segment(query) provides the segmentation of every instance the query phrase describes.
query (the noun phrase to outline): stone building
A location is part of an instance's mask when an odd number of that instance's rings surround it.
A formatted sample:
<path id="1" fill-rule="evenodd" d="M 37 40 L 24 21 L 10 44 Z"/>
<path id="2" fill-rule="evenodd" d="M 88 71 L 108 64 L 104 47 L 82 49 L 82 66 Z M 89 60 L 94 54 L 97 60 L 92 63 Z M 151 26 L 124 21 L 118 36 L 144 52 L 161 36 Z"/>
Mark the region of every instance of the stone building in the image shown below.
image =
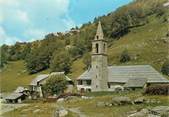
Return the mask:
<path id="1" fill-rule="evenodd" d="M 107 42 L 104 38 L 103 29 L 102 31 L 101 23 L 99 22 L 96 34 L 94 39 L 92 42 L 91 68 L 86 71 L 81 75 L 78 77 L 77 82 L 77 89 L 83 92 L 84 91 L 94 91 L 92 92 L 99 91 L 114 91 L 114 87 L 118 85 L 125 87 L 139 88 L 143 88 L 148 85 L 153 84 L 162 84 L 169 83 L 169 80 L 168 80 L 164 77 L 152 67 L 149 65 L 140 65 L 120 66 L 108 66 L 107 57 Z"/>

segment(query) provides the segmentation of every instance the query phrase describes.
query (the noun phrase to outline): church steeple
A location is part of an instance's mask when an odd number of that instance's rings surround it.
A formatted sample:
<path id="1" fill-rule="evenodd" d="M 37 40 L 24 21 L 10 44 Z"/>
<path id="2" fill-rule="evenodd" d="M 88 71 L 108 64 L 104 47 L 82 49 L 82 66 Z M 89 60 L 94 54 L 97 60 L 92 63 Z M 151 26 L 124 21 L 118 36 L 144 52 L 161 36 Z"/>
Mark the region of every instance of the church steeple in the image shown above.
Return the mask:
<path id="1" fill-rule="evenodd" d="M 107 55 L 107 42 L 104 38 L 103 30 L 102 29 L 101 22 L 99 21 L 96 33 L 95 37 L 92 43 L 92 54 L 94 55 L 98 55 L 102 54 L 103 55 Z"/>
<path id="2" fill-rule="evenodd" d="M 92 42 L 92 63 L 91 61 L 92 67 L 92 72 L 93 70 L 92 79 L 92 83 L 91 88 L 92 86 L 92 91 L 106 91 L 108 87 L 108 77 L 107 60 L 107 42 L 104 38 L 103 30 L 102 29 L 101 23 L 99 20 L 98 26 L 94 40 Z"/>
<path id="3" fill-rule="evenodd" d="M 104 36 L 101 24 L 101 22 L 99 21 L 96 34 L 95 36 L 95 40 L 99 40 L 104 39 Z"/>

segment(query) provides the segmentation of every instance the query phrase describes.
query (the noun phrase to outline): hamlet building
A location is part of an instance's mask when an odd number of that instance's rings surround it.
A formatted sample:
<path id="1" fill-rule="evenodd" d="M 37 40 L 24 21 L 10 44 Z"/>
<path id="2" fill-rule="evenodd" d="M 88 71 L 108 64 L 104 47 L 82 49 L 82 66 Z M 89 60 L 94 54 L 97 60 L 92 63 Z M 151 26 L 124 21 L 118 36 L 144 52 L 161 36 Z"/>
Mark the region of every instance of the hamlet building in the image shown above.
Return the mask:
<path id="1" fill-rule="evenodd" d="M 87 70 L 81 75 L 78 77 L 77 82 L 77 89 L 80 91 L 91 91 L 95 92 L 96 91 L 113 91 L 115 86 L 118 85 L 128 88 L 144 88 L 148 85 L 155 84 L 164 84 L 169 83 L 169 80 L 164 77 L 150 65 L 138 65 L 118 66 L 108 66 L 107 59 L 107 42 L 104 38 L 103 32 L 102 30 L 101 23 L 99 22 L 95 38 L 92 42 L 92 47 L 91 64 L 91 68 Z"/>
<path id="2" fill-rule="evenodd" d="M 49 74 L 43 74 L 39 75 L 34 79 L 32 81 L 29 85 L 30 90 L 32 98 L 33 99 L 35 99 L 39 97 L 44 97 L 43 91 L 42 87 L 51 76 L 55 76 L 65 78 L 67 82 L 67 86 L 70 90 L 70 88 L 73 84 L 73 82 L 69 77 L 64 74 L 64 72 L 53 72 Z"/>

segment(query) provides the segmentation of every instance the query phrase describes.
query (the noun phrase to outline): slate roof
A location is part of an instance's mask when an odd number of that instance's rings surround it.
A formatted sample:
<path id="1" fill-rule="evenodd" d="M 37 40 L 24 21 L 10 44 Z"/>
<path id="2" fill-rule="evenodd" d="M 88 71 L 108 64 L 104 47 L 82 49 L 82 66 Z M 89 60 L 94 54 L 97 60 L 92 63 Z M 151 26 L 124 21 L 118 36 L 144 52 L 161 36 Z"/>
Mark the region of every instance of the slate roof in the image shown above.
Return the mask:
<path id="1" fill-rule="evenodd" d="M 14 92 L 17 93 L 21 93 L 26 90 L 28 90 L 28 89 L 20 86 L 18 87 L 17 88 Z"/>
<path id="2" fill-rule="evenodd" d="M 35 79 L 34 78 L 30 84 L 31 85 L 37 85 L 38 82 L 45 79 L 50 75 L 48 74 L 41 74 L 43 75 L 38 75 Z"/>
<path id="3" fill-rule="evenodd" d="M 145 83 L 146 85 L 147 79 L 145 78 L 132 78 L 128 80 L 124 86 L 125 87 L 130 88 L 135 87 L 139 87 L 137 88 L 141 87 L 140 88 L 144 87 Z"/>
<path id="4" fill-rule="evenodd" d="M 22 96 L 23 95 L 25 94 L 20 93 L 16 93 L 14 92 L 12 93 L 4 99 L 9 99 L 13 100 L 18 98 Z"/>
<path id="5" fill-rule="evenodd" d="M 134 78 L 147 78 L 147 82 L 150 83 L 169 83 L 169 80 L 168 80 L 165 78 L 157 71 L 152 67 L 149 65 L 132 65 L 128 66 L 109 66 L 108 69 L 108 82 L 122 83 L 126 83 L 129 79 Z M 92 73 L 93 73 L 91 69 L 86 71 L 79 77 L 78 76 L 78 80 L 91 80 Z"/>

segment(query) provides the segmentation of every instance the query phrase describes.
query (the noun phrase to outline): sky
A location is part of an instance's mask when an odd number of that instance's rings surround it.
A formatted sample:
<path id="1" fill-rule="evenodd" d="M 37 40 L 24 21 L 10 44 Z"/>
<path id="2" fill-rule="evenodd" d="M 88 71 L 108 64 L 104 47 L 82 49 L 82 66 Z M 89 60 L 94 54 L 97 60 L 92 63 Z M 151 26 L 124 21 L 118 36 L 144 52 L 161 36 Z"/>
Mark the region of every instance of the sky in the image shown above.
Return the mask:
<path id="1" fill-rule="evenodd" d="M 96 17 L 104 15 L 114 10 L 123 5 L 127 4 L 133 0 L 0 0 L 0 45 L 5 44 L 11 45 L 17 42 L 30 42 L 36 40 L 43 39 L 44 36 L 49 33 L 56 32 L 64 32 L 69 30 L 73 27 L 77 26 L 81 26 L 83 24 L 93 20 Z"/>

